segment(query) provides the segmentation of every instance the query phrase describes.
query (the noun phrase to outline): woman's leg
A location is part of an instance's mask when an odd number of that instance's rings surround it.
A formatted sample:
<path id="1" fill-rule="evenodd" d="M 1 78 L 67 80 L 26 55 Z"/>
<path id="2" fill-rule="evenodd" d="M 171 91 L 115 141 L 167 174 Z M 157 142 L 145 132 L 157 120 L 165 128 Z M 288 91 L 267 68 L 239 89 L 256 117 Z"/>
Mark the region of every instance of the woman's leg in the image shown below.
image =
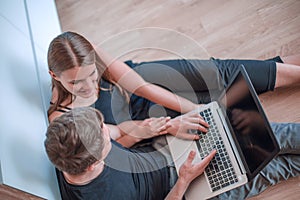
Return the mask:
<path id="1" fill-rule="evenodd" d="M 300 84 L 300 66 L 292 64 L 282 63 L 276 63 L 276 68 L 277 66 L 276 73 L 277 74 L 276 77 L 275 88 L 277 88 L 291 85 Z"/>
<path id="2" fill-rule="evenodd" d="M 274 88 L 277 88 L 291 85 L 298 84 L 300 83 L 300 75 L 299 77 L 300 71 L 300 54 L 295 55 L 282 57 L 278 56 L 267 61 L 275 61 L 276 63 L 276 80 Z"/>
<path id="3" fill-rule="evenodd" d="M 280 57 L 278 56 L 267 61 L 275 61 L 276 63 L 276 77 L 275 88 L 287 86 L 291 85 L 298 84 L 300 83 L 300 75 L 299 77 L 300 69 L 300 54 L 295 55 L 282 57 Z"/>
<path id="4" fill-rule="evenodd" d="M 132 66 L 136 72 L 140 74 L 146 81 L 159 85 L 175 93 L 180 96 L 184 97 L 195 103 L 207 103 L 216 98 L 224 87 L 217 68 L 213 61 L 209 60 L 162 60 L 164 61 L 159 61 L 143 62 Z"/>
<path id="5" fill-rule="evenodd" d="M 226 60 L 222 60 L 216 59 L 215 61 L 222 75 L 223 80 L 225 81 L 225 86 L 230 80 L 233 73 L 237 70 L 239 65 L 243 64 L 258 94 L 265 92 L 281 87 L 288 86 L 296 84 L 300 84 L 300 66 L 294 64 L 300 64 L 300 55 L 295 56 L 282 57 L 277 57 L 263 61 L 255 60 L 236 60 L 232 59 Z"/>
<path id="6" fill-rule="evenodd" d="M 219 73 L 217 68 L 213 62 L 209 60 L 164 60 L 160 61 L 156 61 L 144 62 L 134 65 L 134 70 L 138 72 L 146 81 L 158 84 L 168 88 L 174 92 L 189 92 L 193 91 L 198 92 L 206 91 L 209 89 L 219 89 L 222 85 L 219 78 Z"/>
<path id="7" fill-rule="evenodd" d="M 296 55 L 287 56 L 281 57 L 281 60 L 284 62 L 282 63 L 290 64 L 298 66 L 300 66 L 300 54 L 296 54 Z"/>
<path id="8" fill-rule="evenodd" d="M 300 83 L 300 67 L 286 63 L 279 63 L 283 61 L 295 62 L 296 58 L 282 57 L 284 58 L 276 57 L 271 59 L 263 61 L 261 60 L 240 60 L 234 59 L 222 60 L 218 59 L 208 60 L 168 60 L 144 62 L 137 64 L 133 64 L 132 66 L 145 80 L 162 86 L 176 93 L 187 92 L 197 93 L 206 91 L 221 90 L 229 83 L 233 74 L 238 70 L 240 65 L 243 64 L 258 94 L 273 90 L 278 87 L 286 86 L 291 84 Z"/>
<path id="9" fill-rule="evenodd" d="M 230 59 L 222 60 L 218 59 L 214 59 L 214 61 L 218 68 L 222 77 L 225 86 L 226 88 L 227 84 L 231 81 L 233 75 L 239 70 L 242 64 L 245 68 L 253 85 L 255 89 L 258 94 L 266 92 L 272 90 L 274 90 L 276 78 L 276 62 L 272 59 L 264 61 L 260 60 L 246 60 Z"/>

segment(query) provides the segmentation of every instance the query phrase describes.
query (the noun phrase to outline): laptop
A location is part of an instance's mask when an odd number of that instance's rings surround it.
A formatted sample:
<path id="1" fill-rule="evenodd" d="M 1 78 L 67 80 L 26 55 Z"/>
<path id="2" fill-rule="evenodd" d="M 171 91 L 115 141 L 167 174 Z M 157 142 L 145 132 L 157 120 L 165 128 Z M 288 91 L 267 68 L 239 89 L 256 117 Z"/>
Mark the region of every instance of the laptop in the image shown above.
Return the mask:
<path id="1" fill-rule="evenodd" d="M 185 194 L 186 200 L 203 199 L 208 199 L 245 184 L 253 179 L 279 152 L 279 146 L 273 133 L 269 123 L 252 84 L 243 65 L 241 65 L 226 88 L 217 99 L 202 107 L 198 110 L 201 115 L 210 125 L 208 132 L 204 134 L 196 130 L 189 130 L 194 134 L 199 134 L 201 139 L 197 141 L 182 140 L 170 135 L 167 136 L 167 140 L 170 150 L 177 172 L 187 157 L 191 150 L 196 151 L 196 155 L 195 162 L 199 162 L 215 148 L 217 151 L 216 155 L 210 163 L 203 174 L 195 179 L 190 185 Z"/>

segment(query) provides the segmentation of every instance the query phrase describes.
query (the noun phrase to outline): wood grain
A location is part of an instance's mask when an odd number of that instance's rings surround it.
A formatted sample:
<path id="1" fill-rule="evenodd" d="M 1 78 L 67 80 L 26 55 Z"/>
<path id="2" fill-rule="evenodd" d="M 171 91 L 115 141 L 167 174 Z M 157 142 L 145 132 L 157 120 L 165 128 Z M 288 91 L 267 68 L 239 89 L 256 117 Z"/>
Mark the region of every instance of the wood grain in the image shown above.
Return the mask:
<path id="1" fill-rule="evenodd" d="M 42 200 L 42 198 L 38 197 L 28 193 L 22 191 L 8 186 L 6 185 L 0 184 L 0 199 L 3 200 Z"/>

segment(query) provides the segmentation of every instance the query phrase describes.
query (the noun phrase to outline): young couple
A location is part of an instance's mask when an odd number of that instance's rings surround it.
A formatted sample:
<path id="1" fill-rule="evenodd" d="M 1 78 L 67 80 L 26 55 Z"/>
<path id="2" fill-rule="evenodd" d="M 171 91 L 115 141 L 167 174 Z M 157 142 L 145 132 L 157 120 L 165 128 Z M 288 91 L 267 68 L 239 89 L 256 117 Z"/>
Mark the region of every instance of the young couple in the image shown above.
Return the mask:
<path id="1" fill-rule="evenodd" d="M 299 56 L 279 57 L 267 61 L 249 60 L 221 60 L 217 59 L 203 60 L 171 60 L 136 63 L 114 60 L 102 51 L 93 47 L 86 39 L 77 33 L 65 32 L 57 37 L 51 42 L 48 53 L 49 72 L 52 78 L 53 92 L 51 103 L 48 113 L 50 123 L 45 144 L 50 159 L 56 167 L 61 190 L 63 198 L 88 197 L 96 194 L 98 199 L 122 195 L 121 190 L 127 191 L 125 198 L 148 199 L 163 199 L 170 190 L 169 197 L 182 197 L 190 181 L 203 172 L 204 168 L 214 155 L 214 151 L 200 164 L 192 165 L 195 151 L 191 153 L 185 164 L 181 167 L 177 181 L 174 186 L 172 179 L 172 171 L 166 166 L 166 162 L 163 156 L 148 145 L 132 149 L 126 149 L 121 146 L 129 147 L 144 139 L 154 137 L 168 133 L 184 139 L 198 139 L 200 136 L 187 133 L 188 129 L 197 129 L 204 132 L 209 128 L 207 124 L 198 113 L 194 112 L 196 108 L 209 101 L 214 92 L 219 92 L 224 88 L 240 64 L 244 65 L 256 90 L 259 94 L 275 88 L 300 83 L 300 65 Z M 283 151 L 251 182 L 242 187 L 218 196 L 222 198 L 229 198 L 240 197 L 244 198 L 261 192 L 266 186 L 299 174 L 299 128 L 299 124 L 271 124 Z M 153 107 L 158 107 L 163 105 L 166 116 L 157 118 L 152 115 Z M 90 150 L 88 146 L 97 141 L 91 133 L 98 129 L 99 145 L 93 148 L 98 154 Z M 185 92 L 192 93 L 191 101 L 177 95 Z M 106 126 L 103 124 L 101 114 L 88 107 L 94 107 L 103 113 Z M 83 142 L 82 135 L 92 136 Z M 107 137 L 108 132 L 110 136 L 113 148 L 110 148 L 110 141 Z M 274 171 L 271 166 L 282 166 Z M 267 174 L 267 178 L 263 178 L 262 172 Z M 290 171 L 286 170 L 288 166 Z"/>

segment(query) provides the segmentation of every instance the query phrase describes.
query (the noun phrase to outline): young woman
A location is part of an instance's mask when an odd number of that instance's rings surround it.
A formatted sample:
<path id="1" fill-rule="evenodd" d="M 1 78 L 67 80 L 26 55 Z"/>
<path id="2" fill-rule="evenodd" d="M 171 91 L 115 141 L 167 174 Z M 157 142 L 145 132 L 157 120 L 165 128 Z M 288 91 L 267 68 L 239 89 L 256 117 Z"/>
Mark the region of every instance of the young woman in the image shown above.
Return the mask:
<path id="1" fill-rule="evenodd" d="M 50 107 L 48 111 L 49 121 L 51 121 L 65 112 L 76 107 L 94 106 L 104 114 L 106 123 L 123 125 L 123 128 L 133 132 L 132 126 L 123 121 L 140 120 L 138 124 L 148 128 L 150 132 L 162 133 L 167 132 L 185 133 L 187 129 L 198 129 L 205 132 L 208 125 L 197 112 L 188 112 L 194 110 L 203 103 L 209 101 L 213 96 L 224 88 L 240 64 L 244 65 L 257 92 L 262 93 L 283 86 L 300 83 L 300 66 L 299 56 L 283 58 L 277 57 L 273 59 L 264 61 L 252 60 L 221 60 L 217 59 L 203 60 L 173 60 L 146 62 L 137 64 L 130 62 L 123 63 L 110 57 L 100 49 L 94 47 L 85 37 L 73 32 L 65 32 L 54 38 L 49 47 L 48 54 L 48 60 L 49 72 L 52 78 L 52 86 L 53 92 Z M 162 110 L 165 115 L 174 117 L 182 113 L 188 113 L 170 120 L 165 118 L 154 119 L 151 112 L 158 112 L 154 109 Z M 183 138 L 198 139 L 188 134 L 182 134 Z M 190 93 L 186 96 L 189 100 L 174 93 L 183 94 Z M 164 106 L 163 110 L 159 105 Z"/>

